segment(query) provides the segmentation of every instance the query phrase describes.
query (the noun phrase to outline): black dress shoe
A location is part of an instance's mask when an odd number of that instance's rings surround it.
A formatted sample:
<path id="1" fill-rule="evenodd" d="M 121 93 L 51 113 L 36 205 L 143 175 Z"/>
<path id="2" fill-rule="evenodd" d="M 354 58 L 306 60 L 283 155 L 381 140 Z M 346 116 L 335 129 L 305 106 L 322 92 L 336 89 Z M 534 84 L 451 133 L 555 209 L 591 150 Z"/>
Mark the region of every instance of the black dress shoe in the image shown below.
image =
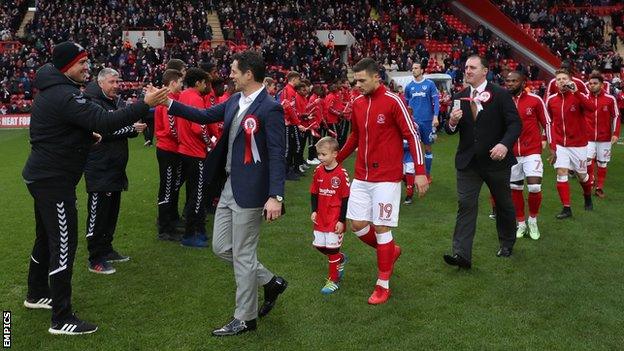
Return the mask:
<path id="1" fill-rule="evenodd" d="M 450 265 L 455 266 L 457 266 L 461 268 L 470 269 L 471 267 L 471 262 L 462 257 L 457 254 L 453 254 L 455 255 L 444 255 L 443 257 L 445 262 Z"/>
<path id="2" fill-rule="evenodd" d="M 496 255 L 498 257 L 510 257 L 512 254 L 512 248 L 504 247 L 500 247 Z"/>
<path id="3" fill-rule="evenodd" d="M 564 206 L 561 212 L 558 214 L 556 216 L 557 219 L 564 219 L 572 217 L 572 212 L 570 207 Z"/>
<path id="4" fill-rule="evenodd" d="M 260 308 L 258 313 L 259 317 L 263 317 L 267 315 L 273 308 L 279 295 L 283 293 L 286 289 L 288 285 L 287 281 L 281 277 L 274 276 L 269 283 L 264 285 L 264 302 Z"/>
<path id="5" fill-rule="evenodd" d="M 592 211 L 593 209 L 593 205 L 592 198 L 591 194 L 589 195 L 584 195 L 584 209 L 587 211 Z"/>
<path id="6" fill-rule="evenodd" d="M 229 323 L 218 329 L 213 330 L 212 333 L 213 336 L 232 336 L 241 334 L 250 331 L 256 330 L 256 321 L 255 319 L 248 321 L 244 321 L 234 318 Z"/>

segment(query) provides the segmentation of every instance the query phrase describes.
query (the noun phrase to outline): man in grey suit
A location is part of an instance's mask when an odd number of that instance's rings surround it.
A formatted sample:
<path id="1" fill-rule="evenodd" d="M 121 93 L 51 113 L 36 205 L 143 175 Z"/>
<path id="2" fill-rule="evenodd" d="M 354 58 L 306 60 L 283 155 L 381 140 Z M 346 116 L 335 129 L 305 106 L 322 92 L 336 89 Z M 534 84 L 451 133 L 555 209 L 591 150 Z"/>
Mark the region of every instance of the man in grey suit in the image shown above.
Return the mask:
<path id="1" fill-rule="evenodd" d="M 268 221 L 273 221 L 283 214 L 283 203 L 285 175 L 285 129 L 283 108 L 269 96 L 262 83 L 265 76 L 265 62 L 259 54 L 251 50 L 234 55 L 230 76 L 239 91 L 225 102 L 205 110 L 200 110 L 169 100 L 169 113 L 202 124 L 224 121 L 224 133 L 215 148 L 208 156 L 205 180 L 213 186 L 223 184 L 220 199 L 216 209 L 212 243 L 215 254 L 233 265 L 236 282 L 236 307 L 233 319 L 222 327 L 213 331 L 214 336 L 225 336 L 236 335 L 256 329 L 256 318 L 268 314 L 274 306 L 279 295 L 285 291 L 287 283 L 284 279 L 275 275 L 258 262 L 256 251 L 259 237 L 259 231 L 263 216 Z M 257 286 L 264 285 L 264 302 L 258 311 Z"/>

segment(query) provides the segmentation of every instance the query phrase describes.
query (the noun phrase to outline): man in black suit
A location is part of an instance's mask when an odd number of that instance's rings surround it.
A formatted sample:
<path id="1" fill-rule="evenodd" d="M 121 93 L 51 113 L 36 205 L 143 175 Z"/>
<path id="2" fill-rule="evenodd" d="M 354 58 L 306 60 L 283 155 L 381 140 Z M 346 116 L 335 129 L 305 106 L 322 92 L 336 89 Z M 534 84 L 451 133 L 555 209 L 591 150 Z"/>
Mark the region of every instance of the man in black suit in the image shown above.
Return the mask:
<path id="1" fill-rule="evenodd" d="M 495 200 L 497 209 L 496 224 L 500 245 L 497 257 L 510 257 L 515 240 L 515 217 L 509 184 L 511 166 L 516 163 L 514 155 L 510 151 L 521 133 L 522 125 L 515 105 L 510 94 L 503 88 L 486 81 L 488 61 L 478 56 L 470 56 L 465 65 L 465 80 L 469 86 L 454 97 L 454 105 L 449 119 L 445 124 L 446 131 L 450 134 L 459 132 L 460 138 L 455 160 L 457 173 L 458 210 L 456 225 L 453 237 L 453 255 L 443 255 L 446 263 L 464 268 L 471 268 L 471 255 L 478 211 L 478 198 L 483 182 L 487 184 Z"/>

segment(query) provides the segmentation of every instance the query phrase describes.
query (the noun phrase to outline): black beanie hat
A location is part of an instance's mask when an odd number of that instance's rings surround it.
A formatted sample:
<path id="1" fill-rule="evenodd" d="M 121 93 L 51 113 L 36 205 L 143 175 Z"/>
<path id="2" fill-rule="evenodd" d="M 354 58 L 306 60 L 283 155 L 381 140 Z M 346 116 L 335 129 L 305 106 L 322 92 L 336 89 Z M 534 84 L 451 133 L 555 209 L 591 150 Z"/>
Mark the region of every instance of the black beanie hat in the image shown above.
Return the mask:
<path id="1" fill-rule="evenodd" d="M 75 43 L 68 41 L 57 44 L 54 46 L 52 54 L 52 61 L 53 65 L 63 73 L 64 73 L 70 68 L 77 62 L 88 55 L 87 51 L 81 46 Z"/>

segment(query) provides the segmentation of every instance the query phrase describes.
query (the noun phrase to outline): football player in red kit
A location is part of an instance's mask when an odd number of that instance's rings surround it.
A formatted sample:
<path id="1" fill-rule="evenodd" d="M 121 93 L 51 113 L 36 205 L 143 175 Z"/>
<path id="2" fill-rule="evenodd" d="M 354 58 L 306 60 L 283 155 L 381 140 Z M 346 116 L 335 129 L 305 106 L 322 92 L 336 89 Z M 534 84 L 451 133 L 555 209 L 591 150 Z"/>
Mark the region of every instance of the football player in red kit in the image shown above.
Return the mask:
<path id="1" fill-rule="evenodd" d="M 551 122 L 544 103 L 540 97 L 534 94 L 526 92 L 526 77 L 523 72 L 513 71 L 506 76 L 506 87 L 511 94 L 523 124 L 522 132 L 513 149 L 517 162 L 511 169 L 510 186 L 512 193 L 512 198 L 516 212 L 517 229 L 515 237 L 520 238 L 528 232 L 531 238 L 535 240 L 539 239 L 540 234 L 537 224 L 537 220 L 542 198 L 541 187 L 543 172 L 543 163 L 541 158 L 542 142 L 542 129 L 545 133 L 549 144 L 553 149 L 550 126 Z M 528 199 L 529 210 L 528 227 L 525 220 L 524 199 L 524 187 L 525 177 L 529 194 Z"/>
<path id="2" fill-rule="evenodd" d="M 620 130 L 619 110 L 617 104 L 616 98 L 604 90 L 604 84 L 602 75 L 598 74 L 590 75 L 588 86 L 590 93 L 589 98 L 596 111 L 586 113 L 588 144 L 587 158 L 588 156 L 587 167 L 590 181 L 596 188 L 595 193 L 597 197 L 604 198 L 604 193 L 603 188 L 607 172 L 607 165 L 611 157 L 611 145 L 617 142 L 619 138 Z M 597 168 L 597 181 L 594 183 L 594 162 L 596 162 Z"/>
<path id="3" fill-rule="evenodd" d="M 315 169 L 310 189 L 311 195 L 311 219 L 314 224 L 314 237 L 313 246 L 328 257 L 329 269 L 326 283 L 320 291 L 324 294 L 330 294 L 339 289 L 339 284 L 343 276 L 346 257 L 340 250 L 345 229 L 345 222 L 349 192 L 349 178 L 346 170 L 336 160 L 339 149 L 338 141 L 331 137 L 323 137 L 315 145 L 318 157 L 322 163 Z"/>
<path id="4" fill-rule="evenodd" d="M 404 104 L 398 96 L 387 90 L 380 80 L 378 63 L 370 58 L 364 58 L 353 66 L 354 77 L 363 95 L 353 101 L 351 132 L 344 146 L 338 155 L 337 161 L 342 162 L 358 147 L 355 165 L 355 175 L 351 188 L 348 205 L 347 216 L 351 221 L 353 231 L 363 242 L 376 249 L 377 256 L 378 278 L 373 292 L 368 300 L 369 304 L 381 304 L 386 302 L 390 296 L 389 282 L 395 262 L 400 255 L 401 249 L 394 241 L 392 229 L 398 227 L 398 222 L 401 192 L 403 145 L 401 140 L 406 139 L 415 164 L 415 181 L 420 197 L 428 190 L 428 183 L 425 174 L 424 159 L 416 125 L 410 117 Z"/>
<path id="5" fill-rule="evenodd" d="M 175 232 L 175 227 L 180 218 L 178 211 L 178 206 L 179 190 L 182 180 L 182 162 L 180 154 L 178 152 L 179 143 L 176 122 L 176 118 L 168 113 L 167 107 L 158 105 L 155 109 L 154 116 L 155 123 L 156 149 L 156 153 L 159 166 L 160 180 L 158 199 L 158 239 L 163 240 L 178 241 L 182 239 Z M 162 74 L 163 85 L 170 89 L 169 99 L 178 100 L 180 92 L 183 86 L 183 73 L 177 70 L 169 69 Z"/>
<path id="6" fill-rule="evenodd" d="M 595 111 L 594 107 L 587 97 L 580 92 L 578 84 L 573 82 L 569 73 L 564 70 L 557 70 L 555 74 L 556 83 L 559 89 L 558 93 L 549 96 L 546 102 L 547 111 L 552 120 L 553 140 L 557 152 L 549 158 L 550 163 L 554 165 L 557 173 L 557 189 L 564 209 L 555 218 L 562 219 L 573 217 L 570 205 L 570 189 L 568 181 L 569 170 L 574 171 L 582 187 L 585 201 L 585 210 L 593 210 L 591 194 L 591 185 L 587 171 L 587 146 L 588 142 L 586 132 L 587 124 L 585 120 L 585 113 Z"/>

